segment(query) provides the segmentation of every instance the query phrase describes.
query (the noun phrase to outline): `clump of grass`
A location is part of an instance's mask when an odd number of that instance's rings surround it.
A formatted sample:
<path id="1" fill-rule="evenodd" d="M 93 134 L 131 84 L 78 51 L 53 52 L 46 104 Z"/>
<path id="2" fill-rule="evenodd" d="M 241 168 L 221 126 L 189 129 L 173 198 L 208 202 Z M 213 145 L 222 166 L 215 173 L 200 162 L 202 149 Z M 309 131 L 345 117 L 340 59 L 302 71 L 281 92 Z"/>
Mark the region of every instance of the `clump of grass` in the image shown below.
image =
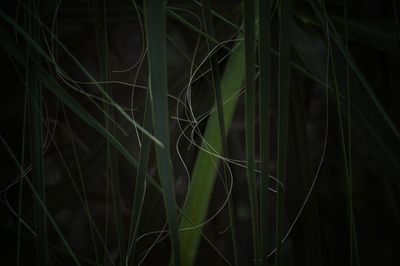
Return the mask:
<path id="1" fill-rule="evenodd" d="M 88 13 L 93 21 L 95 71 L 88 69 L 83 59 L 73 53 L 56 29 L 57 17 L 64 6 L 57 1 L 51 28 L 44 22 L 38 1 L 18 2 L 18 18 L 13 18 L 1 8 L 0 45 L 13 64 L 25 92 L 21 138 L 15 145 L 0 131 L 0 139 L 19 176 L 1 189 L 7 213 L 0 225 L 16 236 L 16 264 L 22 266 L 26 262 L 25 239 L 34 240 L 35 253 L 31 256 L 37 265 L 68 264 L 102 265 L 107 264 L 131 265 L 159 263 L 175 265 L 192 265 L 205 263 L 245 265 L 268 265 L 274 257 L 275 265 L 284 265 L 293 259 L 294 264 L 319 265 L 325 263 L 324 250 L 331 238 L 322 222 L 325 214 L 318 209 L 329 196 L 317 194 L 318 188 L 326 185 L 320 176 L 332 177 L 322 171 L 326 158 L 339 161 L 337 172 L 344 177 L 335 183 L 344 186 L 343 208 L 347 208 L 345 223 L 346 247 L 336 252 L 352 265 L 359 265 L 365 260 L 366 248 L 357 244 L 363 223 L 357 216 L 363 198 L 357 192 L 369 188 L 360 181 L 366 163 L 361 161 L 357 147 L 364 145 L 382 166 L 382 183 L 400 187 L 397 175 L 399 168 L 400 135 L 398 127 L 366 77 L 350 51 L 353 41 L 398 58 L 398 46 L 391 43 L 400 38 L 396 5 L 393 0 L 393 23 L 383 31 L 359 21 L 351 0 L 334 4 L 344 9 L 332 8 L 329 1 L 244 1 L 230 4 L 230 12 L 220 13 L 218 3 L 208 0 L 180 3 L 146 0 L 141 7 L 134 1 L 130 11 L 137 12 L 139 24 L 144 17 L 144 32 L 137 34 L 143 44 L 136 63 L 125 71 L 114 70 L 112 48 L 118 40 L 111 39 L 116 21 L 130 19 L 118 5 L 101 1 L 86 1 Z M 310 133 L 311 118 L 313 101 L 320 101 L 326 121 L 321 159 L 314 155 L 316 148 L 310 145 L 318 137 Z M 85 218 L 73 217 L 90 228 L 90 245 L 80 250 L 73 237 L 74 223 L 60 215 L 62 210 L 85 214 Z M 66 179 L 54 186 L 45 182 L 52 173 L 45 166 L 46 159 L 55 159 L 61 162 Z M 169 78 L 169 66 L 179 58 L 168 58 L 173 53 L 166 40 L 191 68 L 182 67 L 179 81 Z M 127 87 L 128 94 L 137 88 L 142 89 L 142 98 L 126 106 L 119 86 Z M 60 52 L 87 81 L 77 80 L 60 61 Z M 215 195 L 222 203 L 213 215 L 208 214 L 214 208 L 213 194 L 220 176 L 222 195 Z M 99 147 L 89 147 L 79 138 L 88 130 Z M 331 129 L 328 110 L 330 103 L 336 107 L 337 123 Z M 339 154 L 331 153 L 328 139 L 337 137 Z M 313 98 L 312 87 L 319 89 L 325 97 Z M 86 129 L 74 129 L 74 119 L 80 120 Z M 398 215 L 395 201 L 382 197 L 394 206 L 391 214 Z M 5 193 L 15 193 L 16 202 L 10 202 Z M 105 174 L 104 184 L 99 177 L 92 186 L 93 176 Z M 313 159 L 317 160 L 316 173 L 312 179 Z M 134 78 L 134 85 L 121 77 L 125 75 Z M 172 102 L 176 102 L 176 117 L 172 116 Z M 192 34 L 196 35 L 194 47 L 189 45 Z M 95 213 L 95 206 L 100 203 L 103 212 Z M 126 200 L 126 191 L 130 191 L 133 200 Z M 228 39 L 221 31 L 235 33 Z M 244 123 L 240 112 L 244 102 Z M 188 85 L 178 88 L 187 77 Z M 249 205 L 249 213 L 239 207 Z M 68 221 L 71 232 L 62 224 Z M 140 79 L 145 80 L 143 86 L 136 83 Z M 110 15 L 117 10 L 118 19 Z M 170 148 L 175 144 L 177 156 Z M 12 189 L 18 183 L 18 193 Z"/>

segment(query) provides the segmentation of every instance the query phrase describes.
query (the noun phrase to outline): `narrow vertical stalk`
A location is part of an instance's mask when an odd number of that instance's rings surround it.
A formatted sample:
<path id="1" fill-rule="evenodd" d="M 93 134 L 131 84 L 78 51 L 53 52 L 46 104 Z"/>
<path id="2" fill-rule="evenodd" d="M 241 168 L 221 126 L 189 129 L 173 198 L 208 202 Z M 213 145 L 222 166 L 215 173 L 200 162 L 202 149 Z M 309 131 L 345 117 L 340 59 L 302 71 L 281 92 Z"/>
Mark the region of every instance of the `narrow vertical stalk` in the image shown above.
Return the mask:
<path id="1" fill-rule="evenodd" d="M 135 265 L 136 239 L 140 222 L 142 210 L 143 203 L 145 195 L 146 183 L 146 177 L 151 145 L 151 139 L 146 136 L 142 134 L 141 146 L 138 165 L 137 172 L 137 178 L 135 187 L 130 230 L 128 250 L 126 260 L 126 265 Z M 146 104 L 144 118 L 144 128 L 150 132 L 152 127 L 152 118 L 150 97 L 150 93 L 148 93 L 146 99 Z"/>
<path id="2" fill-rule="evenodd" d="M 42 102 L 42 91 L 40 82 L 37 76 L 33 73 L 31 59 L 39 63 L 40 63 L 40 54 L 32 48 L 29 42 L 27 42 L 27 49 L 29 56 L 27 66 L 27 75 L 26 88 L 30 95 L 30 108 L 31 134 L 31 146 L 32 168 L 32 184 L 37 193 L 38 199 L 34 197 L 35 229 L 37 236 L 37 265 L 48 265 L 48 245 L 47 222 L 47 217 L 39 201 L 43 202 L 45 205 L 45 184 L 44 169 L 43 138 Z M 27 12 L 25 17 L 26 29 L 27 33 L 37 42 L 40 43 L 40 30 L 38 21 L 31 15 Z M 26 5 L 35 15 L 38 12 L 39 4 L 37 0 L 33 1 L 27 1 Z"/>
<path id="3" fill-rule="evenodd" d="M 347 4 L 347 0 L 344 0 L 343 5 L 344 9 L 345 31 L 345 47 L 346 77 L 345 90 L 347 93 L 347 119 L 348 123 L 347 128 L 348 132 L 347 133 L 347 152 L 348 172 L 347 190 L 348 200 L 349 219 L 350 239 L 350 265 L 354 265 L 354 261 L 357 266 L 360 264 L 359 259 L 354 219 L 353 207 L 352 182 L 353 184 L 352 171 L 352 151 L 351 116 L 351 100 L 350 77 L 350 56 L 348 44 L 348 19 Z M 396 15 L 396 24 L 398 28 L 397 18 Z"/>
<path id="4" fill-rule="evenodd" d="M 216 52 L 212 52 L 216 47 L 216 43 L 211 43 L 207 37 L 207 43 L 208 51 L 213 53 L 210 56 L 212 82 L 218 114 L 218 118 L 220 133 L 222 148 L 222 157 L 228 157 L 228 151 L 226 139 L 226 132 L 224 120 L 224 114 L 221 87 L 220 70 L 219 72 L 218 60 Z M 235 265 L 239 264 L 238 263 L 237 243 L 235 218 L 234 214 L 233 197 L 232 193 L 228 195 L 228 205 L 230 224 L 230 228 L 233 248 Z M 206 32 L 206 34 L 212 38 L 216 38 L 215 37 L 213 22 L 213 17 L 211 12 L 211 8 L 209 0 L 202 0 L 202 6 L 203 16 Z M 226 186 L 228 186 L 227 169 L 228 165 L 222 164 L 223 175 L 225 182 Z M 228 191 L 227 187 L 225 191 Z"/>
<path id="5" fill-rule="evenodd" d="M 33 181 L 32 183 L 41 201 L 45 203 L 45 183 L 44 176 L 43 153 L 42 149 L 43 145 L 42 113 L 42 106 L 41 102 L 42 98 L 42 92 L 39 84 L 34 76 L 30 76 L 28 84 L 30 84 L 31 104 L 32 146 L 32 165 Z M 38 265 L 48 265 L 48 248 L 47 225 L 47 219 L 45 213 L 41 210 L 42 208 L 38 202 L 38 200 L 34 200 L 35 218 L 35 225 L 37 237 L 38 253 Z"/>
<path id="6" fill-rule="evenodd" d="M 111 182 L 111 188 L 113 203 L 113 210 L 116 228 L 119 253 L 120 259 L 118 264 L 123 265 L 123 256 L 125 255 L 124 246 L 125 246 L 123 225 L 122 218 L 120 194 L 119 176 L 118 155 L 117 151 L 113 144 L 109 141 L 107 141 L 107 177 L 110 176 Z M 110 80 L 110 75 L 108 55 L 108 42 L 107 31 L 106 8 L 106 4 L 105 0 L 99 1 L 95 0 L 94 4 L 97 44 L 100 80 L 106 82 Z M 116 129 L 115 124 L 110 121 L 110 119 L 114 119 L 115 115 L 112 106 L 107 97 L 105 97 L 105 101 L 104 108 L 106 116 L 105 121 L 105 128 L 113 135 L 115 135 Z M 103 84 L 105 92 L 109 94 L 109 97 L 112 97 L 112 88 L 107 83 Z"/>
<path id="7" fill-rule="evenodd" d="M 358 257 L 357 246 L 355 236 L 356 232 L 355 229 L 354 216 L 352 196 L 351 175 L 349 165 L 349 156 L 348 151 L 346 147 L 345 133 L 344 124 L 342 116 L 339 91 L 335 71 L 333 69 L 333 77 L 335 93 L 335 97 L 337 110 L 337 115 L 339 127 L 339 134 L 341 141 L 341 146 L 340 148 L 342 153 L 344 165 L 345 178 L 346 196 L 347 208 L 348 216 L 349 236 L 350 244 L 349 242 L 350 256 L 350 265 L 353 265 L 356 259 L 356 265 L 358 265 Z M 334 69 L 334 62 L 332 56 L 332 68 Z"/>
<path id="8" fill-rule="evenodd" d="M 254 259 L 254 264 L 258 266 L 260 259 L 259 222 L 257 190 L 256 185 L 254 167 L 254 148 L 255 144 L 254 140 L 255 136 L 255 78 L 256 80 L 255 71 L 255 11 L 255 1 L 244 1 L 244 25 L 245 47 L 245 65 L 246 81 L 245 104 L 246 141 L 247 174 L 252 222 L 253 241 Z"/>
<path id="9" fill-rule="evenodd" d="M 278 103 L 278 132 L 277 169 L 277 178 L 280 183 L 284 185 L 286 172 L 287 149 L 288 121 L 290 82 L 290 66 L 291 44 L 290 39 L 291 9 L 292 5 L 291 0 L 281 0 L 280 7 L 280 25 L 279 48 L 279 80 Z M 277 198 L 276 233 L 276 265 L 279 266 L 283 265 L 282 250 L 283 229 L 284 211 L 284 187 L 278 184 L 277 192 L 278 192 Z"/>
<path id="10" fill-rule="evenodd" d="M 269 207 L 268 209 L 269 199 L 268 195 L 269 189 L 269 171 L 270 149 L 270 112 L 271 90 L 271 55 L 270 51 L 271 47 L 271 25 L 270 21 L 271 9 L 271 4 L 270 0 L 259 0 L 258 4 L 259 6 L 259 66 L 260 70 L 259 77 L 259 88 L 260 104 L 259 108 L 260 112 L 260 168 L 260 219 L 261 265 L 266 266 L 267 264 L 268 237 L 269 215 Z"/>
<path id="11" fill-rule="evenodd" d="M 19 195 L 18 202 L 18 210 L 17 233 L 17 258 L 16 265 L 19 266 L 21 262 L 21 226 L 22 216 L 23 186 L 23 182 L 25 175 L 23 167 L 24 167 L 25 163 L 25 150 L 26 140 L 25 135 L 26 129 L 28 102 L 29 102 L 28 97 L 28 90 L 26 90 L 25 92 L 24 103 L 25 101 L 24 108 L 23 119 L 22 130 L 21 153 L 21 167 L 18 194 Z"/>
<path id="12" fill-rule="evenodd" d="M 354 243 L 353 234 L 353 221 L 352 216 L 353 218 L 352 209 L 353 209 L 352 204 L 352 183 L 351 148 L 351 113 L 350 106 L 351 108 L 350 93 L 350 87 L 349 80 L 350 76 L 349 69 L 349 61 L 348 56 L 349 52 L 348 43 L 348 30 L 347 11 L 346 0 L 344 0 L 343 4 L 345 35 L 345 60 L 346 64 L 345 68 L 346 70 L 346 74 L 345 90 L 347 94 L 347 120 L 348 124 L 347 141 L 347 155 L 345 159 L 347 162 L 348 167 L 346 191 L 347 191 L 347 195 L 349 202 L 348 201 L 349 217 L 349 222 L 350 254 L 350 265 L 353 266 L 353 241 Z M 344 152 L 346 156 L 346 151 L 344 151 Z"/>
<path id="13" fill-rule="evenodd" d="M 156 146 L 156 150 L 158 171 L 163 189 L 164 202 L 169 225 L 172 250 L 172 264 L 176 265 L 180 265 L 180 250 L 177 217 L 175 206 L 174 182 L 170 164 L 169 123 L 167 89 L 167 70 L 165 19 L 165 1 L 161 0 L 144 0 L 145 26 L 147 43 L 149 55 L 148 53 L 150 80 L 150 90 L 151 94 L 154 129 L 155 136 L 164 146 Z"/>

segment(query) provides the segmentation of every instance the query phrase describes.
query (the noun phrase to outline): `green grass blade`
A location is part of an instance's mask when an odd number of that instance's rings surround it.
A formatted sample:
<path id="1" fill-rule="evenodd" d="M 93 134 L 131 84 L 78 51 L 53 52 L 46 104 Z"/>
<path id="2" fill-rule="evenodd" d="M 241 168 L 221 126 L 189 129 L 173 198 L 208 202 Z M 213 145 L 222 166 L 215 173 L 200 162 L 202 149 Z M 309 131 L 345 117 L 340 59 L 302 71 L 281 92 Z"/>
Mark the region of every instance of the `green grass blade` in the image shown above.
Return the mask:
<path id="1" fill-rule="evenodd" d="M 352 162 L 352 144 L 351 121 L 351 100 L 350 77 L 349 55 L 348 36 L 348 17 L 347 4 L 345 0 L 343 2 L 344 15 L 345 47 L 346 75 L 345 90 L 347 94 L 347 149 L 343 152 L 346 157 L 348 167 L 347 182 L 346 190 L 347 190 L 349 217 L 350 256 L 350 265 L 354 265 L 354 260 L 356 265 L 360 265 L 358 251 L 358 247 L 356 235 L 353 208 L 353 191 Z M 345 136 L 343 131 L 343 141 Z"/>
<path id="2" fill-rule="evenodd" d="M 18 266 L 20 265 L 21 257 L 21 233 L 22 235 L 21 227 L 22 209 L 23 187 L 23 180 L 24 173 L 23 168 L 21 172 L 20 170 L 20 175 L 21 177 L 19 181 L 18 196 L 19 194 L 18 201 L 18 211 L 17 234 L 17 256 L 16 265 Z M 25 139 L 27 121 L 28 97 L 28 90 L 25 91 L 24 104 L 23 120 L 22 129 L 21 152 L 21 166 L 23 167 L 25 164 L 25 157 L 26 157 L 25 153 L 26 137 Z"/>
<path id="3" fill-rule="evenodd" d="M 165 20 L 165 8 L 163 0 L 148 0 L 144 2 L 146 36 L 149 54 L 148 54 L 150 78 L 150 87 L 154 120 L 154 131 L 155 135 L 164 145 L 164 147 L 156 147 L 158 171 L 164 192 L 163 195 L 170 231 L 170 235 L 172 247 L 172 260 L 174 265 L 180 265 L 180 251 L 178 229 L 177 217 L 175 205 L 174 182 L 171 169 L 170 160 L 168 100 L 167 95 L 166 47 Z"/>
<path id="4" fill-rule="evenodd" d="M 222 145 L 220 137 L 219 121 L 217 113 L 212 113 L 207 122 L 207 126 L 203 135 L 204 140 L 199 151 L 194 168 L 192 172 L 191 186 L 189 188 L 187 201 L 183 211 L 184 213 L 183 218 L 180 223 L 180 229 L 193 227 L 201 224 L 205 221 L 208 208 L 217 173 L 217 169 L 214 165 L 218 165 L 219 158 L 214 158 L 207 152 L 211 146 L 213 151 L 219 155 L 222 151 Z M 221 85 L 222 99 L 224 103 L 224 121 L 227 134 L 231 126 L 234 112 L 236 107 L 236 99 L 226 101 L 231 97 L 239 92 L 244 82 L 245 77 L 244 70 L 244 46 L 241 40 L 244 36 L 240 34 L 236 37 L 240 40 L 237 41 L 229 58 L 221 80 Z M 182 261 L 183 265 L 193 265 L 196 257 L 201 235 L 199 232 L 201 229 L 196 229 L 181 231 L 180 235 L 182 250 Z"/>
<path id="5" fill-rule="evenodd" d="M 288 121 L 290 82 L 290 66 L 291 44 L 291 11 L 292 5 L 291 0 L 281 0 L 280 5 L 280 16 L 279 51 L 280 55 L 279 60 L 279 81 L 278 104 L 278 133 L 277 170 L 277 178 L 280 183 L 285 184 L 286 169 L 287 149 Z M 282 246 L 283 233 L 284 203 L 284 189 L 282 186 L 278 186 L 276 223 L 276 265 L 279 266 L 283 265 Z"/>
<path id="6" fill-rule="evenodd" d="M 271 55 L 270 51 L 271 47 L 271 24 L 270 20 L 271 10 L 271 1 L 267 0 L 259 0 L 259 54 L 259 83 L 260 135 L 260 217 L 260 231 L 261 263 L 263 266 L 267 265 L 268 236 L 269 218 L 269 214 L 270 212 L 268 207 L 269 201 L 268 192 L 269 194 L 269 172 L 270 150 L 270 119 L 271 113 L 270 109 L 271 99 Z"/>
<path id="7" fill-rule="evenodd" d="M 32 70 L 33 64 L 31 62 L 31 58 L 40 63 L 41 61 L 40 54 L 32 48 L 29 42 L 27 42 L 27 50 L 29 55 L 26 70 L 27 74 L 26 89 L 30 97 L 29 105 L 30 117 L 30 128 L 31 136 L 30 140 L 31 146 L 32 176 L 32 183 L 36 191 L 39 198 L 33 201 L 35 225 L 35 229 L 37 236 L 37 248 L 36 257 L 38 265 L 48 265 L 49 262 L 48 253 L 47 218 L 45 213 L 40 205 L 39 200 L 45 202 L 46 195 L 45 197 L 44 154 L 42 148 L 44 143 L 43 138 L 42 102 L 42 91 L 41 84 L 38 78 Z M 27 33 L 37 42 L 40 43 L 40 29 L 34 18 L 29 13 L 25 12 L 25 25 Z M 30 10 L 36 10 L 39 6 L 37 1 L 29 1 L 28 3 Z"/>
<path id="8" fill-rule="evenodd" d="M 255 16 L 256 14 L 255 1 L 244 1 L 244 10 L 243 15 L 244 15 L 245 59 L 246 85 L 245 100 L 246 148 L 247 169 L 246 173 L 248 181 L 248 187 L 250 200 L 253 240 L 254 265 L 259 265 L 260 259 L 259 228 L 258 199 L 254 165 L 255 147 L 255 90 L 256 92 L 255 83 L 256 78 L 255 67 Z"/>
<path id="9" fill-rule="evenodd" d="M 335 71 L 333 69 L 333 75 L 335 91 L 337 112 L 339 128 L 339 133 L 341 141 L 341 149 L 343 157 L 345 176 L 346 197 L 347 205 L 348 216 L 349 222 L 348 221 L 350 236 L 349 235 L 350 242 L 349 246 L 350 250 L 350 265 L 354 265 L 354 261 L 356 261 L 356 265 L 359 265 L 358 261 L 357 240 L 355 236 L 356 235 L 354 217 L 354 210 L 353 205 L 352 194 L 351 175 L 349 165 L 349 155 L 348 150 L 346 146 L 344 123 L 342 117 L 342 110 L 341 103 L 339 95 L 339 91 L 335 75 Z M 332 57 L 332 65 L 334 63 Z"/>
<path id="10" fill-rule="evenodd" d="M 151 145 L 151 140 L 143 135 L 142 137 L 141 146 L 139 159 L 139 163 L 137 171 L 137 178 L 135 187 L 133 204 L 129 240 L 129 247 L 126 259 L 126 265 L 135 265 L 136 240 L 138 232 L 142 210 L 143 203 L 145 194 L 146 184 L 146 177 Z M 144 128 L 151 132 L 152 124 L 152 118 L 150 96 L 148 92 L 146 99 L 146 107 L 144 117 Z"/>
<path id="11" fill-rule="evenodd" d="M 228 151 L 226 137 L 226 132 L 224 120 L 223 100 L 222 99 L 220 74 L 217 55 L 214 51 L 210 56 L 211 73 L 213 89 L 214 90 L 215 100 L 217 108 L 221 142 L 222 146 L 222 157 L 228 157 Z M 233 201 L 233 195 L 231 192 L 228 196 L 228 201 L 229 217 L 230 227 L 233 249 L 235 265 L 239 264 L 238 263 L 237 241 L 236 232 L 236 227 L 234 210 Z M 202 0 L 202 6 L 203 16 L 205 25 L 206 33 L 213 38 L 215 38 L 214 28 L 213 23 L 213 17 L 211 11 L 211 6 L 209 0 Z M 227 176 L 227 169 L 226 169 L 229 165 L 222 164 L 223 174 L 225 182 L 227 192 L 229 191 L 228 186 L 229 182 Z M 208 52 L 213 51 L 216 47 L 216 45 L 212 43 L 207 39 Z"/>

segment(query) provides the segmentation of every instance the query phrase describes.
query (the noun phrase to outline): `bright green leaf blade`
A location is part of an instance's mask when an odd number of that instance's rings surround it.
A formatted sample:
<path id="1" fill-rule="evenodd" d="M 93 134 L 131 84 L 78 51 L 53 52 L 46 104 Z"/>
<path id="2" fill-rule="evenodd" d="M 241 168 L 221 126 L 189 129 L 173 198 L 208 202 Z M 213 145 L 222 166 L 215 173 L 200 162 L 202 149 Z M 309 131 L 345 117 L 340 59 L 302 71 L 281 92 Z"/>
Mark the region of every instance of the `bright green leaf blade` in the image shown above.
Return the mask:
<path id="1" fill-rule="evenodd" d="M 215 158 L 208 153 L 210 147 L 212 147 L 212 151 L 218 154 L 222 153 L 222 145 L 220 135 L 219 122 L 217 113 L 212 113 L 207 122 L 205 133 L 203 135 L 203 142 L 199 151 L 192 174 L 191 185 L 189 189 L 187 201 L 183 211 L 184 216 L 180 223 L 180 229 L 189 228 L 194 228 L 189 230 L 181 231 L 180 236 L 182 247 L 185 247 L 182 254 L 182 263 L 185 265 L 193 265 L 195 260 L 200 240 L 200 234 L 197 228 L 192 227 L 200 225 L 205 221 L 208 208 L 217 173 L 216 164 L 217 166 L 220 158 Z M 241 33 L 236 37 L 240 40 L 236 42 L 228 61 L 221 80 L 221 87 L 222 97 L 224 104 L 224 120 L 227 133 L 231 126 L 234 112 L 236 107 L 236 99 L 229 99 L 238 93 L 244 83 L 245 76 L 244 71 L 245 66 L 244 55 L 244 46 L 242 42 L 243 35 Z"/>

